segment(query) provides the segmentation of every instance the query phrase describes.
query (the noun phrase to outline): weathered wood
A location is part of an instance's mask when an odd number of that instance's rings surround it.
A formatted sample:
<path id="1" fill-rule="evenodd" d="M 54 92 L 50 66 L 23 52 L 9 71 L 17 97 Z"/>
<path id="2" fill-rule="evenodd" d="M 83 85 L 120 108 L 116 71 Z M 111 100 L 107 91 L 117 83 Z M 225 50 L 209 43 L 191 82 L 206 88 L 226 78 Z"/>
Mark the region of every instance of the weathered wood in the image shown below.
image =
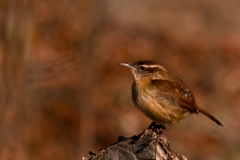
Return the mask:
<path id="1" fill-rule="evenodd" d="M 118 141 L 108 147 L 108 148 L 100 150 L 100 153 L 96 154 L 90 152 L 85 156 L 81 159 L 86 160 L 140 160 L 147 160 L 145 159 L 152 160 L 187 160 L 186 156 L 181 155 L 181 156 L 177 153 L 170 147 L 170 143 L 169 140 L 161 133 L 164 133 L 163 127 L 159 129 L 153 128 L 150 124 L 150 126 L 147 130 L 142 133 L 138 135 L 133 136 L 129 138 L 126 138 L 122 136 L 119 136 Z M 161 136 L 158 139 L 157 136 Z"/>

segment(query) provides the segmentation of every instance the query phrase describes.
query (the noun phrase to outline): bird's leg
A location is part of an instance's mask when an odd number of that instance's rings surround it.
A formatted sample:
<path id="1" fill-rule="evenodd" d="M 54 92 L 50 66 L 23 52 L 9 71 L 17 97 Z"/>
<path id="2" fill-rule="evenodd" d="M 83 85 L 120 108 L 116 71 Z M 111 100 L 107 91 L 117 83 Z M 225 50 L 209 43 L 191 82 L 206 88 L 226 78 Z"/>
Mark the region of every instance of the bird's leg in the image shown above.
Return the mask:
<path id="1" fill-rule="evenodd" d="M 144 130 L 140 137 L 140 140 L 146 135 L 148 134 L 149 130 L 152 130 L 153 133 L 155 133 L 155 135 L 152 140 L 147 142 L 143 144 L 141 149 L 142 149 L 148 145 L 152 144 L 152 143 L 160 141 L 163 135 L 165 135 L 165 134 L 175 123 L 170 124 L 166 129 L 165 126 L 164 126 L 160 124 L 155 123 L 157 122 L 152 122 L 148 128 Z M 169 142 L 167 138 L 165 136 L 164 141 L 167 141 L 167 144 L 169 144 Z"/>
<path id="2" fill-rule="evenodd" d="M 147 135 L 150 129 L 155 125 L 156 125 L 156 122 L 153 121 L 149 126 L 148 128 L 143 131 L 140 137 L 141 140 L 145 135 Z"/>
<path id="3" fill-rule="evenodd" d="M 157 122 L 152 122 L 148 128 L 144 130 L 142 134 L 141 135 L 140 139 L 141 139 L 150 132 L 148 131 L 151 130 L 158 135 L 158 133 L 159 135 L 161 131 L 162 132 L 167 129 L 162 125 L 160 124 L 155 123 Z"/>
<path id="4" fill-rule="evenodd" d="M 161 134 L 160 135 L 160 136 L 165 135 L 165 133 L 176 123 L 172 123 L 164 130 L 163 130 Z"/>
<path id="5" fill-rule="evenodd" d="M 156 136 L 157 137 L 154 137 L 152 141 L 151 140 L 149 144 L 154 143 L 152 142 L 156 142 L 160 140 L 162 136 L 164 136 L 167 132 L 175 123 L 171 123 L 166 129 L 164 126 L 165 129 L 161 131 L 160 135 L 158 132 Z"/>

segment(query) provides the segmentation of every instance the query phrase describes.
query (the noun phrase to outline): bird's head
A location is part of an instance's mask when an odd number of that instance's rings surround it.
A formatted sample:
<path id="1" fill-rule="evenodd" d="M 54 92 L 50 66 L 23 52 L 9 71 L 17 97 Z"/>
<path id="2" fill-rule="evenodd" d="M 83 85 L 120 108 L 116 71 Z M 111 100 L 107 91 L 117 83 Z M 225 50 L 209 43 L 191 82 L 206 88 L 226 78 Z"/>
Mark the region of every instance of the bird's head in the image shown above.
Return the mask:
<path id="1" fill-rule="evenodd" d="M 151 79 L 158 79 L 162 77 L 165 77 L 167 73 L 167 71 L 160 63 L 153 61 L 139 61 L 135 63 L 120 63 L 118 64 L 129 68 L 130 68 L 132 72 L 133 76 L 135 80 L 140 80 L 148 78 Z"/>

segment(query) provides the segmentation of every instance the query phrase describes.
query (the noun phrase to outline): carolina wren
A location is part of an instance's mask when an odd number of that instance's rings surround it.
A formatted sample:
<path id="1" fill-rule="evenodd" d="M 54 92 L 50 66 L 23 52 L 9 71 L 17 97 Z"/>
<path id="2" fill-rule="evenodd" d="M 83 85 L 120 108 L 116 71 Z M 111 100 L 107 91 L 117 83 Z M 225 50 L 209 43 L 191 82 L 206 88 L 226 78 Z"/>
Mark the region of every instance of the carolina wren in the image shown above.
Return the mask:
<path id="1" fill-rule="evenodd" d="M 172 125 L 178 122 L 182 119 L 186 117 L 190 114 L 198 114 L 199 112 L 205 115 L 215 122 L 220 126 L 223 126 L 221 122 L 212 115 L 197 105 L 195 99 L 193 92 L 190 90 L 182 80 L 175 76 L 159 63 L 152 61 L 140 61 L 132 64 L 130 63 L 118 63 L 131 69 L 134 78 L 134 82 L 132 86 L 132 99 L 136 107 L 140 109 L 146 116 L 157 123 L 165 125 Z"/>

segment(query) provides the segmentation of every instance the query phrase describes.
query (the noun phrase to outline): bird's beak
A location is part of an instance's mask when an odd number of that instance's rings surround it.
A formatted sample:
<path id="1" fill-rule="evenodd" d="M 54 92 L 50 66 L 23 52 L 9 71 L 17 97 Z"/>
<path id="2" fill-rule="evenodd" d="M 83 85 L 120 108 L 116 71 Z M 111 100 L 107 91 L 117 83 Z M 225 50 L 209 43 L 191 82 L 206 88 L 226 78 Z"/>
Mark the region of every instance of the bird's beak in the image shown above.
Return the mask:
<path id="1" fill-rule="evenodd" d="M 133 66 L 131 63 L 127 63 L 123 62 L 125 63 L 117 63 L 120 65 L 130 68 L 132 70 L 136 71 L 136 68 L 134 67 Z"/>

